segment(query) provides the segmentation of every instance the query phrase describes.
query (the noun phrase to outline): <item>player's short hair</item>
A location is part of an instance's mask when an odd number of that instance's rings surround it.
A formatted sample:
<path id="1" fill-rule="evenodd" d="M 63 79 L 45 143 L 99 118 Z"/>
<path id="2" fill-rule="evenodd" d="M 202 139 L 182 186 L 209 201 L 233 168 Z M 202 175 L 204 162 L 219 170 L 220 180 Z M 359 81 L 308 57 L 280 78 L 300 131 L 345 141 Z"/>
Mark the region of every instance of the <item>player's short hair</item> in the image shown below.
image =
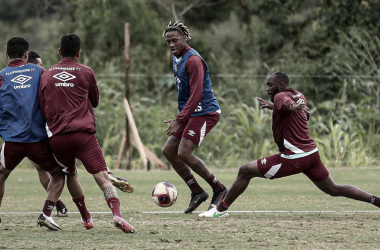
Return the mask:
<path id="1" fill-rule="evenodd" d="M 285 84 L 289 84 L 289 78 L 285 73 L 281 72 L 273 72 L 269 75 L 275 75 L 276 80 L 280 82 L 284 82 Z"/>
<path id="2" fill-rule="evenodd" d="M 173 24 L 171 20 L 169 23 L 166 27 L 163 34 L 164 38 L 167 32 L 173 31 L 177 31 L 184 35 L 186 38 L 186 40 L 190 40 L 191 39 L 191 35 L 188 28 L 182 23 L 181 23 L 177 20 Z"/>
<path id="3" fill-rule="evenodd" d="M 80 39 L 77 35 L 73 34 L 65 34 L 61 39 L 61 48 L 60 46 L 61 52 L 63 57 L 69 57 L 73 58 L 80 49 L 81 47 L 81 43 Z"/>
<path id="4" fill-rule="evenodd" d="M 37 53 L 33 51 L 29 51 L 28 61 L 26 62 L 36 64 L 38 63 L 37 58 L 41 58 L 38 53 Z"/>
<path id="5" fill-rule="evenodd" d="M 7 43 L 7 51 L 9 58 L 13 59 L 18 58 L 22 58 L 22 57 L 26 51 L 27 52 L 29 49 L 29 44 L 24 38 L 20 37 L 12 37 Z"/>

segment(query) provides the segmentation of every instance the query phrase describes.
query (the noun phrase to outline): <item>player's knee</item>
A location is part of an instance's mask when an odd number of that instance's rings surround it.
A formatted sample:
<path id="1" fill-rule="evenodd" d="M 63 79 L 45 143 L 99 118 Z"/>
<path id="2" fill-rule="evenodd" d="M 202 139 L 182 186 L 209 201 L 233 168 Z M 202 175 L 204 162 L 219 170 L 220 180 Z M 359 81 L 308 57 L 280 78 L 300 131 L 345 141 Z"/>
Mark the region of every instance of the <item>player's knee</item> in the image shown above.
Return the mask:
<path id="1" fill-rule="evenodd" d="M 5 180 L 7 179 L 11 172 L 11 171 L 8 170 L 3 167 L 0 167 L 0 179 Z"/>
<path id="2" fill-rule="evenodd" d="M 238 177 L 239 176 L 241 178 L 248 178 L 246 177 L 253 178 L 250 176 L 249 165 L 250 164 L 246 164 L 242 165 L 239 169 Z"/>
<path id="3" fill-rule="evenodd" d="M 162 148 L 162 152 L 164 156 L 168 159 L 172 157 L 171 156 L 173 155 L 173 150 L 172 150 L 168 147 L 166 145 Z"/>
<path id="4" fill-rule="evenodd" d="M 339 188 L 339 185 L 331 185 L 329 186 L 323 190 L 325 193 L 333 197 L 341 196 Z"/>
<path id="5" fill-rule="evenodd" d="M 189 156 L 189 153 L 185 150 L 179 150 L 178 152 L 178 156 L 181 160 L 186 162 L 186 160 Z"/>
<path id="6" fill-rule="evenodd" d="M 64 176 L 63 172 L 62 172 L 60 167 L 57 167 L 47 172 L 51 175 L 50 176 L 54 177 L 63 176 Z"/>

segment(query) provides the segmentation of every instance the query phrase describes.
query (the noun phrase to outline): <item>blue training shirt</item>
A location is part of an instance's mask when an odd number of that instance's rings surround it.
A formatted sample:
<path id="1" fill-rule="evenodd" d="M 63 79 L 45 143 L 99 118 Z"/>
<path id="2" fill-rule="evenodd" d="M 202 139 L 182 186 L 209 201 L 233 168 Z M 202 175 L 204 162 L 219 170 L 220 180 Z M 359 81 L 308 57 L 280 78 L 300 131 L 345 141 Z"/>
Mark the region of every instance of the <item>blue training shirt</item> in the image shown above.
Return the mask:
<path id="1" fill-rule="evenodd" d="M 26 64 L 19 67 L 7 67 L 0 71 L 0 75 L 2 79 L 2 85 L 0 89 L 0 135 L 4 141 L 27 143 L 39 142 L 47 138 L 47 134 L 45 128 L 45 122 L 42 116 L 40 108 L 38 94 L 42 67 L 32 64 Z"/>
<path id="2" fill-rule="evenodd" d="M 206 63 L 197 51 L 192 48 L 184 54 L 180 61 L 177 62 L 175 56 L 173 56 L 173 71 L 176 81 L 178 92 L 178 108 L 180 113 L 190 97 L 190 90 L 189 77 L 186 71 L 186 62 L 190 56 L 194 55 L 199 57 L 203 61 L 206 66 L 206 72 L 204 78 L 203 86 L 202 97 L 201 101 L 197 108 L 190 116 L 191 117 L 205 115 L 221 109 L 214 95 L 211 80 L 209 76 L 209 69 Z"/>

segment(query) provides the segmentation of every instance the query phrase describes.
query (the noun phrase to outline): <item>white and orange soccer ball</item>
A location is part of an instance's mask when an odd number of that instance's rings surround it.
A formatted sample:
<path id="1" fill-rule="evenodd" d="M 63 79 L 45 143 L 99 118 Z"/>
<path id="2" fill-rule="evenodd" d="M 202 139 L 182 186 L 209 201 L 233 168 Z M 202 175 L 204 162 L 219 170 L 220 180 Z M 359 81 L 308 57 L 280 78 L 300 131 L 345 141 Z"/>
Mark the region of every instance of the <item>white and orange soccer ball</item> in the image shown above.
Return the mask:
<path id="1" fill-rule="evenodd" d="M 178 193 L 176 188 L 173 184 L 166 182 L 159 182 L 154 188 L 152 192 L 152 197 L 155 204 L 161 207 L 169 207 L 173 205 L 176 202 Z"/>

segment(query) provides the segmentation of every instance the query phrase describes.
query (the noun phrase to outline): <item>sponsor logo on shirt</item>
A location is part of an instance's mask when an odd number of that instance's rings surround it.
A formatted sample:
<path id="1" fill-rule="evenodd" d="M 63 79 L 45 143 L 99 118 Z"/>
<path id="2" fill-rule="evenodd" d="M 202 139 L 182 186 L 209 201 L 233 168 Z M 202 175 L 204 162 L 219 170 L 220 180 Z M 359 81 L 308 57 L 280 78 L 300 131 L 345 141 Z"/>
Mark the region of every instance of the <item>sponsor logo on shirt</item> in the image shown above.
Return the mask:
<path id="1" fill-rule="evenodd" d="M 74 87 L 74 83 L 67 83 L 67 81 L 71 80 L 76 78 L 77 77 L 65 71 L 63 71 L 57 74 L 53 75 L 54 76 L 52 77 L 64 82 L 54 84 L 58 87 Z"/>
<path id="2" fill-rule="evenodd" d="M 24 83 L 28 82 L 28 81 L 33 78 L 32 77 L 24 75 L 18 75 L 18 76 L 12 79 L 11 81 L 17 83 L 21 85 L 15 86 L 14 85 L 14 89 L 18 89 L 29 88 L 31 87 L 31 84 L 24 85 Z"/>

